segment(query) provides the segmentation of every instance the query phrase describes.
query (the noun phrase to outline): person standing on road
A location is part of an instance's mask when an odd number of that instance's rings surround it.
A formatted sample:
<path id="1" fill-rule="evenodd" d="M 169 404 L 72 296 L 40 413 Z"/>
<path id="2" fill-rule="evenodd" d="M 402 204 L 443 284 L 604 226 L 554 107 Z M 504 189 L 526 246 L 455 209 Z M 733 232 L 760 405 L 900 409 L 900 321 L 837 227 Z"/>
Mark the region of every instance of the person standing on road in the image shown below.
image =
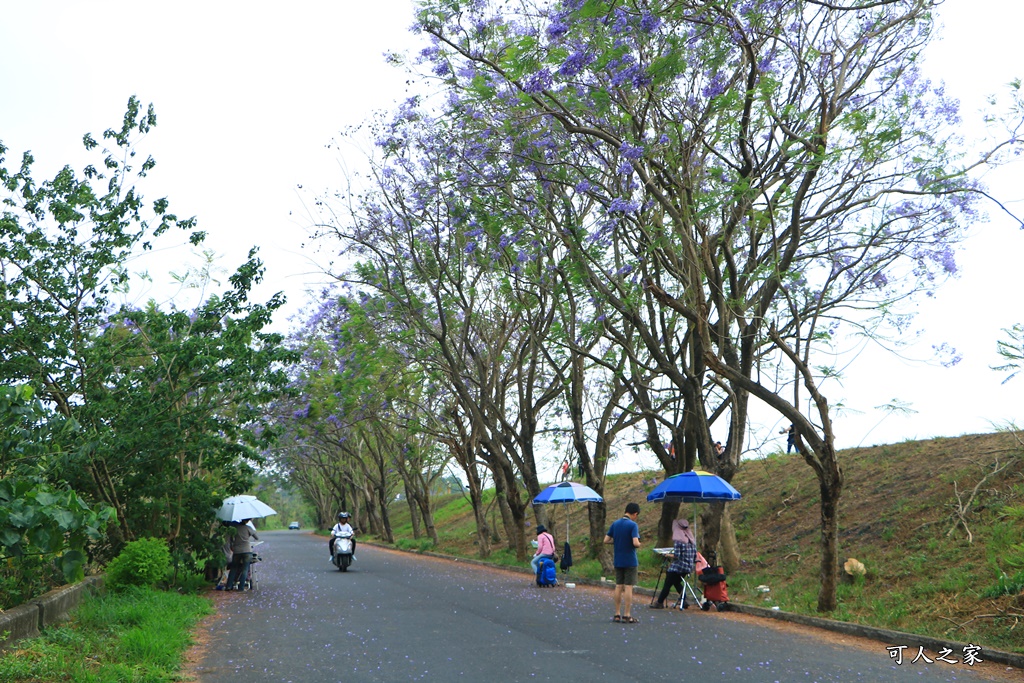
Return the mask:
<path id="1" fill-rule="evenodd" d="M 613 560 L 615 575 L 614 605 L 615 609 L 614 622 L 634 624 L 639 621 L 631 615 L 633 588 L 637 582 L 638 568 L 637 548 L 640 548 L 639 528 L 636 522 L 640 509 L 638 504 L 630 502 L 626 507 L 624 516 L 610 525 L 604 540 L 604 544 L 613 544 L 614 553 Z"/>
<path id="2" fill-rule="evenodd" d="M 226 590 L 230 591 L 243 589 L 248 576 L 248 572 L 252 557 L 252 540 L 259 540 L 250 519 L 245 519 L 235 526 L 231 544 L 233 560 L 228 576 Z"/>

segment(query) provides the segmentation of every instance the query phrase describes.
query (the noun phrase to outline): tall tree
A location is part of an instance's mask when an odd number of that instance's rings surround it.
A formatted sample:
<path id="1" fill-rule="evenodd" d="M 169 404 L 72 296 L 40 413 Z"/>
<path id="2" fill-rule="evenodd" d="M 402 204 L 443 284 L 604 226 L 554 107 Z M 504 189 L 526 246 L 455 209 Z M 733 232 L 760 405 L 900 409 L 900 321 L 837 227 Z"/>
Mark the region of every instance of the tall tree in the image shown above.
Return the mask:
<path id="1" fill-rule="evenodd" d="M 728 479 L 739 465 L 750 394 L 768 402 L 798 427 L 802 453 L 818 477 L 821 491 L 821 611 L 836 607 L 837 507 L 844 483 L 814 349 L 837 333 L 833 326 L 844 321 L 878 330 L 856 314 L 866 308 L 891 317 L 899 301 L 936 283 L 954 270 L 951 247 L 973 218 L 980 191 L 958 151 L 956 104 L 919 74 L 918 57 L 932 36 L 932 0 L 890 0 L 852 5 L 756 0 L 738 5 L 718 0 L 648 1 L 631 4 L 593 0 L 523 3 L 515 10 L 502 3 L 429 0 L 421 4 L 419 27 L 436 41 L 425 57 L 466 113 L 525 131 L 547 126 L 550 164 L 536 167 L 546 180 L 600 205 L 591 222 L 566 226 L 552 237 L 572 245 L 601 301 L 635 324 L 647 348 L 686 400 L 683 435 L 694 440 L 698 458 Z M 708 371 L 715 374 L 732 415 L 725 456 L 714 454 L 703 392 Z M 639 315 L 645 298 L 687 321 L 687 351 L 666 355 L 654 319 Z M 785 359 L 814 403 L 807 415 L 797 389 L 789 401 L 763 382 L 762 365 L 768 360 Z M 987 151 L 978 161 L 988 163 L 1017 138 L 1011 136 Z"/>
<path id="2" fill-rule="evenodd" d="M 156 163 L 150 157 L 138 164 L 137 138 L 150 132 L 156 121 L 152 107 L 146 110 L 132 97 L 120 128 L 104 132 L 105 149 L 89 134 L 83 139 L 87 149 L 101 153 L 102 164 L 87 166 L 80 175 L 65 166 L 53 179 L 38 184 L 33 177 L 33 158 L 26 152 L 19 169 L 11 171 L 3 163 L 6 149 L 0 146 L 3 213 L 0 217 L 0 376 L 33 385 L 41 401 L 77 427 L 48 464 L 47 477 L 72 484 L 89 502 L 104 503 L 116 511 L 110 549 L 141 535 L 162 536 L 174 542 L 178 558 L 214 550 L 210 541 L 210 510 L 219 493 L 240 492 L 271 433 L 261 429 L 262 404 L 281 388 L 280 366 L 290 356 L 280 349 L 280 338 L 263 331 L 284 298 L 275 295 L 265 306 L 248 302 L 248 293 L 264 272 L 254 253 L 231 277 L 227 291 L 210 297 L 193 311 L 162 311 L 152 304 L 142 310 L 117 309 L 116 298 L 131 286 L 125 263 L 136 251 L 149 249 L 153 239 L 176 227 L 187 231 L 192 245 L 204 240 L 193 219 L 178 220 L 163 197 L 147 205 L 137 187 Z"/>

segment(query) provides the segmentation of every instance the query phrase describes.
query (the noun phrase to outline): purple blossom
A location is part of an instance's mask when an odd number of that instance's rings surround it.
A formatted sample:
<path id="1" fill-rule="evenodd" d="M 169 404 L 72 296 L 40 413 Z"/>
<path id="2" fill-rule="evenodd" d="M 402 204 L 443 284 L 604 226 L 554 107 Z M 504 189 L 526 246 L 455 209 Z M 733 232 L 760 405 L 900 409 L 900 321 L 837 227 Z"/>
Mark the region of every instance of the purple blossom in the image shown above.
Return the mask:
<path id="1" fill-rule="evenodd" d="M 552 84 L 552 75 L 548 69 L 544 68 L 527 78 L 523 85 L 523 90 L 528 93 L 534 94 L 539 93 L 550 88 Z"/>
<path id="2" fill-rule="evenodd" d="M 647 33 L 653 33 L 661 24 L 661 19 L 649 12 L 645 11 L 641 17 L 640 28 Z"/>
<path id="3" fill-rule="evenodd" d="M 581 49 L 568 56 L 557 72 L 564 77 L 572 77 L 579 73 L 596 59 L 595 55 L 585 50 Z"/>
<path id="4" fill-rule="evenodd" d="M 547 34 L 550 39 L 554 39 L 565 35 L 569 29 L 569 25 L 561 19 L 555 19 L 549 26 L 547 30 Z"/>
<path id="5" fill-rule="evenodd" d="M 942 344 L 932 347 L 936 354 L 938 360 L 943 367 L 950 368 L 958 364 L 963 358 L 961 354 L 947 343 L 943 342 Z"/>
<path id="6" fill-rule="evenodd" d="M 725 92 L 727 84 L 727 80 L 724 74 L 720 73 L 716 73 L 711 79 L 709 83 L 702 89 L 702 94 L 705 98 L 710 99 L 720 96 Z"/>
<path id="7" fill-rule="evenodd" d="M 637 211 L 640 203 L 623 198 L 616 197 L 612 201 L 607 210 L 611 213 L 619 212 L 624 213 L 631 213 Z"/>
<path id="8" fill-rule="evenodd" d="M 958 269 L 955 258 L 955 255 L 952 249 L 947 246 L 943 250 L 939 255 L 942 266 L 946 273 L 952 275 L 956 273 Z"/>
<path id="9" fill-rule="evenodd" d="M 624 142 L 621 145 L 619 150 L 623 157 L 630 160 L 635 160 L 640 159 L 643 155 L 645 149 L 641 146 L 636 146 Z"/>

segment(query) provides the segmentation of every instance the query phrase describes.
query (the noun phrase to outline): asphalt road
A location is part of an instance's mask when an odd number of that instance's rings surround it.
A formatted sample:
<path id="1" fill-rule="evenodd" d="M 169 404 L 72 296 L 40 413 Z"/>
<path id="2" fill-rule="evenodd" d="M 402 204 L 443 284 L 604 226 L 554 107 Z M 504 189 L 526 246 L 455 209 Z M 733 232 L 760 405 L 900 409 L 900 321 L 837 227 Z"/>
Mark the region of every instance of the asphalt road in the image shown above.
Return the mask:
<path id="1" fill-rule="evenodd" d="M 612 624 L 611 590 L 591 587 L 540 589 L 527 575 L 359 545 L 354 566 L 344 574 L 329 564 L 325 540 L 303 531 L 263 532 L 257 592 L 215 593 L 220 616 L 208 628 L 209 645 L 194 672 L 201 683 L 350 683 L 375 681 L 557 681 L 561 683 L 580 681 L 809 682 L 984 681 L 966 664 L 910 662 L 918 650 L 905 650 L 903 664 L 897 666 L 883 643 L 874 650 L 836 645 L 814 637 L 697 610 L 648 610 L 649 599 L 640 595 L 633 614 L 642 620 L 636 625 Z"/>

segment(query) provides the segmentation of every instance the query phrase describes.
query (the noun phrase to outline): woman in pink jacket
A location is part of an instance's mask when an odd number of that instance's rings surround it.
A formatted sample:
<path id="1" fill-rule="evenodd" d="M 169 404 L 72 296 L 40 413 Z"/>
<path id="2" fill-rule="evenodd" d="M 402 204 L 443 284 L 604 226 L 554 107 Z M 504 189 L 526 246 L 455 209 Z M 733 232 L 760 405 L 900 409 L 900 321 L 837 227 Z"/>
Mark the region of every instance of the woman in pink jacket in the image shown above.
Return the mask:
<path id="1" fill-rule="evenodd" d="M 537 574 L 541 560 L 545 558 L 554 560 L 555 550 L 554 540 L 553 536 L 549 533 L 544 525 L 537 525 L 537 540 L 538 546 L 534 556 L 531 560 L 531 566 L 535 574 Z"/>

